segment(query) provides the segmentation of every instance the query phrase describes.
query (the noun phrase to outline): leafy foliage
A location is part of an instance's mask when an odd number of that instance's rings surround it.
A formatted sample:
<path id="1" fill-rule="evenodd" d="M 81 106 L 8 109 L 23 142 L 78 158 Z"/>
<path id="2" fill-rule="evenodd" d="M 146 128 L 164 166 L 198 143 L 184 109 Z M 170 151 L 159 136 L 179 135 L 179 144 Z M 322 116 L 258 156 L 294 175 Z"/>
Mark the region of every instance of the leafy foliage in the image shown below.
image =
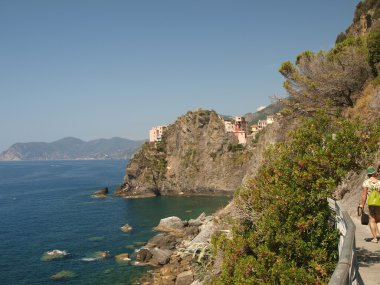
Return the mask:
<path id="1" fill-rule="evenodd" d="M 166 156 L 166 144 L 164 140 L 153 144 L 147 143 L 143 144 L 141 149 L 138 154 L 141 165 L 144 165 L 145 169 L 149 169 L 149 172 L 145 174 L 145 179 L 152 182 L 158 187 L 158 182 L 166 178 L 167 165 Z"/>
<path id="2" fill-rule="evenodd" d="M 378 73 L 378 71 L 376 67 L 380 62 L 380 27 L 375 30 L 375 31 L 370 33 L 368 36 L 367 42 L 368 50 L 368 55 L 369 63 L 372 69 L 373 74 L 376 76 Z"/>
<path id="3" fill-rule="evenodd" d="M 380 124 L 375 124 L 373 128 L 339 118 L 333 118 L 320 111 L 314 118 L 305 119 L 303 125 L 291 134 L 291 140 L 289 144 L 280 143 L 269 148 L 265 156 L 265 161 L 257 176 L 235 194 L 236 205 L 244 211 L 248 211 L 245 217 L 235 223 L 232 241 L 222 234 L 213 238 L 214 252 L 222 250 L 223 258 L 222 273 L 213 280 L 212 284 L 326 284 L 336 265 L 338 255 L 337 250 L 338 233 L 335 231 L 331 213 L 326 198 L 331 196 L 333 190 L 348 171 L 362 168 L 369 160 L 368 154 L 373 152 L 380 137 Z"/>
<path id="4" fill-rule="evenodd" d="M 342 32 L 337 36 L 336 41 L 336 43 L 339 43 L 343 41 L 347 38 L 347 35 L 343 32 Z"/>
<path id="5" fill-rule="evenodd" d="M 289 95 L 289 99 L 283 101 L 293 112 L 306 114 L 313 113 L 318 109 L 327 105 L 333 108 L 352 107 L 356 98 L 367 80 L 371 75 L 370 68 L 366 60 L 367 55 L 365 47 L 360 39 L 355 39 L 349 38 L 339 44 L 329 52 L 322 51 L 315 53 L 308 51 L 301 53 L 294 64 L 288 61 L 282 64 L 279 71 L 286 79 L 284 86 Z"/>
<path id="6" fill-rule="evenodd" d="M 243 151 L 244 149 L 244 145 L 237 143 L 239 144 L 229 144 L 228 147 L 228 151 L 233 152 Z"/>

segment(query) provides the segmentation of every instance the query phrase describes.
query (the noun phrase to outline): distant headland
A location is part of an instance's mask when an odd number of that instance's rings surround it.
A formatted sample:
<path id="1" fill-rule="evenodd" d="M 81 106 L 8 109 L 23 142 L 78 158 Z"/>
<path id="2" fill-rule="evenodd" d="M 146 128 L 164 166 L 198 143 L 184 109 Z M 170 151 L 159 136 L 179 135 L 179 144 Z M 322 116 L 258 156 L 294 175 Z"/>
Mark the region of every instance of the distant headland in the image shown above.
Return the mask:
<path id="1" fill-rule="evenodd" d="M 84 141 L 80 139 L 72 137 L 68 137 L 49 143 L 43 142 L 16 143 L 6 150 L 0 153 L 0 161 L 36 160 L 104 160 L 129 159 L 144 141 L 131 140 L 118 137 L 114 137 L 109 139 L 99 139 L 88 141 Z"/>

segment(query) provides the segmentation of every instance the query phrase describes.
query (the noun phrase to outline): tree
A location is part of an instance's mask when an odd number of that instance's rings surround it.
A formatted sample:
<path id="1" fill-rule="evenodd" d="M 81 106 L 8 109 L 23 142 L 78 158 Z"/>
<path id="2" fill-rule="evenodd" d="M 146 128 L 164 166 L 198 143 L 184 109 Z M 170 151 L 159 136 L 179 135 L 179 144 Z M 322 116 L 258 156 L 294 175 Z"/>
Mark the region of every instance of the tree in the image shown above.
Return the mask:
<path id="1" fill-rule="evenodd" d="M 295 111 L 302 113 L 310 113 L 321 107 L 328 105 L 335 108 L 346 107 L 352 107 L 356 98 L 366 81 L 371 75 L 370 68 L 366 60 L 366 53 L 364 49 L 356 45 L 346 44 L 343 42 L 329 52 L 322 51 L 315 53 L 308 51 L 304 52 L 298 56 L 295 64 L 288 61 L 282 64 L 279 71 L 286 79 L 284 86 L 290 97 L 283 103 Z"/>

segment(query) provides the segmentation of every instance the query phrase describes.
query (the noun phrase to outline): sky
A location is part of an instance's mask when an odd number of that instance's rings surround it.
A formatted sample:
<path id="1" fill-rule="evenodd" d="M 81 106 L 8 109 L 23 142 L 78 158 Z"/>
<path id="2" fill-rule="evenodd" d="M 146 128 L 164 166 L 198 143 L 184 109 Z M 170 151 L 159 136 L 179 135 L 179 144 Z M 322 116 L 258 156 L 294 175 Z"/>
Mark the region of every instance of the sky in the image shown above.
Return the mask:
<path id="1" fill-rule="evenodd" d="M 351 24 L 357 0 L 322 0 L 316 1 L 284 0 L 261 1 L 249 0 L 0 0 L 0 152 L 17 142 L 52 141 L 69 136 L 87 140 L 117 136 L 132 139 L 147 139 L 150 127 L 172 123 L 180 116 L 196 108 L 212 109 L 223 115 L 242 115 L 270 104 L 272 95 L 287 96 L 282 85 L 284 79 L 278 71 L 282 62 L 295 60 L 298 54 L 306 50 L 317 51 L 331 49 L 338 34 L 343 31 Z"/>

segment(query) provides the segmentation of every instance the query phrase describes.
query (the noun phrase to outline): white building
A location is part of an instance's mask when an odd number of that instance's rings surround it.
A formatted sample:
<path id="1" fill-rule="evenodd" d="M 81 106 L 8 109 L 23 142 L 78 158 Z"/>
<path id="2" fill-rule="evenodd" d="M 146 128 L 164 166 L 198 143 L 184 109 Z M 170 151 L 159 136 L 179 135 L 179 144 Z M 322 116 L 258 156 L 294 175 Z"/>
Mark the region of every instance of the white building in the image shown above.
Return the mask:
<path id="1" fill-rule="evenodd" d="M 267 125 L 267 120 L 259 120 L 258 123 L 258 130 L 260 130 L 264 129 Z"/>
<path id="2" fill-rule="evenodd" d="M 274 117 L 272 114 L 271 116 L 267 116 L 266 122 L 267 120 L 267 125 L 272 124 L 274 121 Z"/>
<path id="3" fill-rule="evenodd" d="M 231 121 L 224 121 L 225 127 L 226 132 L 232 132 L 234 131 L 234 127 Z"/>

